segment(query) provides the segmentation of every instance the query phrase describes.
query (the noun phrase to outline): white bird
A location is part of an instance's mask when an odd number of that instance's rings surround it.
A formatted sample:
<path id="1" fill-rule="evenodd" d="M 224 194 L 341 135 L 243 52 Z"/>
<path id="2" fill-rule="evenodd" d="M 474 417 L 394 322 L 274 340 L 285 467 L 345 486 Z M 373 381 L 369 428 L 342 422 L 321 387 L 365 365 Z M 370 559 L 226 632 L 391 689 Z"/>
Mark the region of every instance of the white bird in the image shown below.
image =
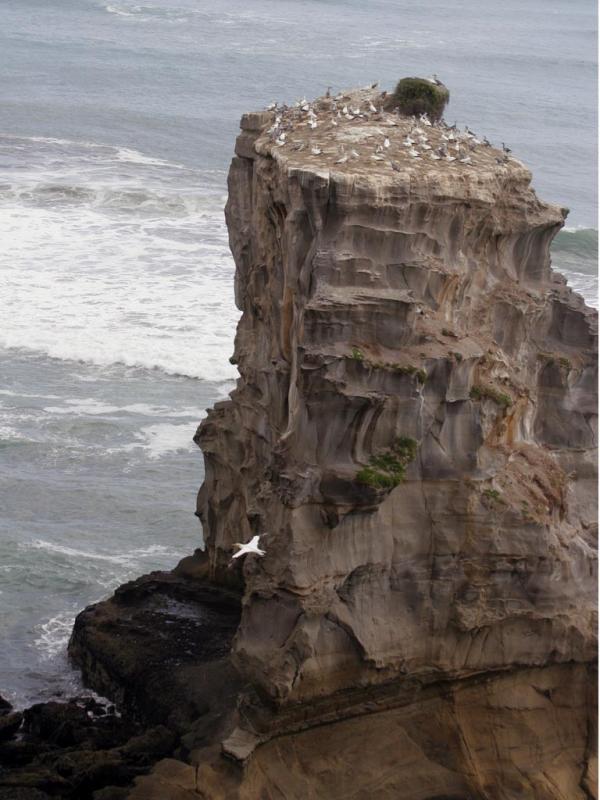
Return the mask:
<path id="1" fill-rule="evenodd" d="M 385 160 L 384 156 L 383 156 L 378 153 L 373 153 L 370 157 L 374 160 L 381 161 Z"/>
<path id="2" fill-rule="evenodd" d="M 339 159 L 338 159 L 333 163 L 340 164 L 346 163 L 348 159 L 348 155 L 346 154 L 342 154 Z"/>
<path id="3" fill-rule="evenodd" d="M 369 101 L 368 105 L 371 113 L 375 113 L 378 111 L 372 102 L 373 101 Z"/>
<path id="4" fill-rule="evenodd" d="M 344 105 L 342 109 L 342 113 L 346 115 L 349 114 L 347 105 Z"/>
<path id="5" fill-rule="evenodd" d="M 431 146 L 425 143 L 422 143 L 421 145 L 421 149 L 427 151 L 427 150 L 431 150 Z"/>
<path id="6" fill-rule="evenodd" d="M 311 147 L 311 153 L 316 156 L 321 154 L 322 153 L 322 149 L 318 147 Z"/>
<path id="7" fill-rule="evenodd" d="M 358 152 L 354 149 L 350 151 L 350 154 L 353 158 L 358 159 L 360 156 Z"/>
<path id="8" fill-rule="evenodd" d="M 414 158 L 419 158 L 420 156 L 418 152 L 412 148 L 408 151 L 409 153 L 409 155 Z"/>
<path id="9" fill-rule="evenodd" d="M 456 159 L 455 157 L 448 155 L 447 155 L 445 159 L 446 161 L 451 162 L 455 161 Z"/>
<path id="10" fill-rule="evenodd" d="M 277 105 L 277 103 L 276 102 L 272 102 L 267 106 L 267 110 L 271 111 L 272 110 L 276 109 Z"/>
<path id="11" fill-rule="evenodd" d="M 390 146 L 390 142 L 389 138 L 385 137 L 384 140 L 383 145 L 385 148 L 389 148 Z"/>
<path id="12" fill-rule="evenodd" d="M 338 125 L 338 124 L 335 118 L 332 118 L 331 122 L 332 126 L 337 127 Z"/>
<path id="13" fill-rule="evenodd" d="M 427 114 L 422 114 L 420 117 L 420 122 L 425 125 L 431 128 L 432 124 L 428 118 Z"/>
<path id="14" fill-rule="evenodd" d="M 466 164 L 471 163 L 471 159 L 470 156 L 467 155 L 467 156 L 460 158 L 459 157 L 459 162 L 462 163 Z"/>
<path id="15" fill-rule="evenodd" d="M 311 118 L 308 122 L 308 126 L 312 129 L 316 129 L 318 124 L 316 120 Z"/>
<path id="16" fill-rule="evenodd" d="M 244 544 L 240 543 L 234 543 L 234 547 L 238 547 L 238 552 L 233 554 L 231 561 L 251 553 L 261 556 L 265 556 L 266 551 L 259 548 L 258 543 L 261 535 L 255 535 L 249 542 Z"/>
<path id="17" fill-rule="evenodd" d="M 440 160 L 441 156 L 433 152 L 431 152 L 430 151 L 429 156 L 432 160 Z"/>
<path id="18" fill-rule="evenodd" d="M 412 147 L 415 143 L 413 139 L 409 137 L 408 135 L 404 141 L 403 140 L 403 145 L 407 147 Z"/>

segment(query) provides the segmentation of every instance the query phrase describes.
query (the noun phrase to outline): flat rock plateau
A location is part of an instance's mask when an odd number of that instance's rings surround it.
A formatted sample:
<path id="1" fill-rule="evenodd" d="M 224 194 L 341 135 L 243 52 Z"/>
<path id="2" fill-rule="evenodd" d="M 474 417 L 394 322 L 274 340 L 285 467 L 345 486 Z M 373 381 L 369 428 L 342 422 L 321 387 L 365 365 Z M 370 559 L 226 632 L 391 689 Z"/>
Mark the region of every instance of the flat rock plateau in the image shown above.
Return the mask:
<path id="1" fill-rule="evenodd" d="M 20 799 L 59 796 L 108 800 L 363 800 L 589 800 L 597 797 L 596 729 L 596 315 L 551 267 L 549 248 L 567 213 L 536 198 L 527 167 L 475 134 L 396 114 L 376 87 L 243 116 L 229 175 L 226 216 L 236 268 L 235 299 L 241 311 L 233 359 L 241 373 L 235 391 L 210 411 L 195 435 L 206 463 L 196 511 L 204 528 L 205 549 L 183 560 L 172 573 L 153 573 L 119 589 L 113 597 L 81 612 L 69 648 L 88 685 L 115 702 L 124 715 L 160 744 L 140 763 L 126 759 L 117 781 L 105 776 L 82 783 L 55 761 L 47 765 L 64 783 L 35 784 L 26 760 L 0 774 L 0 797 L 8 779 Z M 267 555 L 230 561 L 236 543 L 258 535 Z"/>

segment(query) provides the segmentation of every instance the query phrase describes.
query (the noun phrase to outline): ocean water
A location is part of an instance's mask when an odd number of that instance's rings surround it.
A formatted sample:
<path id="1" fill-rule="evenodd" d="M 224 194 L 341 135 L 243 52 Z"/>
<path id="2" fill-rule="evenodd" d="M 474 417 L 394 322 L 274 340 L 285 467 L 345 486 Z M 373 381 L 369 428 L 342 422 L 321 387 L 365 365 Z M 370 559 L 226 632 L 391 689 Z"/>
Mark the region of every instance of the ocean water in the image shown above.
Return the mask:
<path id="1" fill-rule="evenodd" d="M 0 691 L 19 704 L 78 690 L 77 676 L 67 665 L 65 646 L 76 611 L 140 572 L 170 566 L 201 543 L 201 528 L 193 514 L 196 491 L 202 480 L 202 458 L 191 438 L 206 409 L 230 390 L 237 372 L 228 362 L 238 313 L 233 302 L 233 268 L 223 216 L 227 169 L 241 112 L 279 102 L 377 80 L 387 89 L 404 75 L 438 73 L 452 90 L 447 119 L 469 126 L 497 143 L 504 141 L 533 169 L 535 186 L 542 198 L 571 208 L 568 226 L 553 245 L 554 262 L 591 304 L 597 305 L 596 155 L 596 9 L 591 0 L 522 0 L 408 3 L 404 0 L 253 0 L 207 3 L 195 0 L 2 0 L 0 121 Z"/>

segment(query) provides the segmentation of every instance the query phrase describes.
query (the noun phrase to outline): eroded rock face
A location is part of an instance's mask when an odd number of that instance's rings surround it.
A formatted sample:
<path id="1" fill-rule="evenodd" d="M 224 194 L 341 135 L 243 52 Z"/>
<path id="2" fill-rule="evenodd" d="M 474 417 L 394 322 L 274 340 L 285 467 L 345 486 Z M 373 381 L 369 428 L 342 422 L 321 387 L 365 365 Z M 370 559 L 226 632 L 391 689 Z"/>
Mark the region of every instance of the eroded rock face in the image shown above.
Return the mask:
<path id="1" fill-rule="evenodd" d="M 408 158 L 402 142 L 415 124 L 383 112 L 350 120 L 337 117 L 330 98 L 314 102 L 320 127 L 311 131 L 301 111 L 283 112 L 286 142 L 278 145 L 268 130 L 276 113 L 245 115 L 229 176 L 228 227 L 236 268 L 236 301 L 241 310 L 234 355 L 241 377 L 231 399 L 214 407 L 196 436 L 205 456 L 206 478 L 198 500 L 213 581 L 243 586 L 244 608 L 234 647 L 235 663 L 246 680 L 278 707 L 314 703 L 337 692 L 388 684 L 408 677 L 426 683 L 503 670 L 592 661 L 595 654 L 595 510 L 596 316 L 550 267 L 549 245 L 564 221 L 564 211 L 537 199 L 526 167 L 491 148 L 475 145 L 467 163 Z M 356 475 L 374 457 L 388 452 L 399 436 L 414 440 L 418 449 L 402 482 L 392 489 L 360 483 Z M 238 571 L 227 567 L 234 543 L 258 533 L 264 533 L 265 558 L 248 557 Z M 338 100 L 338 106 L 381 105 L 376 93 L 362 91 Z M 435 145 L 447 129 L 427 130 Z M 359 155 L 337 164 L 349 146 Z M 385 157 L 371 160 L 378 147 Z"/>

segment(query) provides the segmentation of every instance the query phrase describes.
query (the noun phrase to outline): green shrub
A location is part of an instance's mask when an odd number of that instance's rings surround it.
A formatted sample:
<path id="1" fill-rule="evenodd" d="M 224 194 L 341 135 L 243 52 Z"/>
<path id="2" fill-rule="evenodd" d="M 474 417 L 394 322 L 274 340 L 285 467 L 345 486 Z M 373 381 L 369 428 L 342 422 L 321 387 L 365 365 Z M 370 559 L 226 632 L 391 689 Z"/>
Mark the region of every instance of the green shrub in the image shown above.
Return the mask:
<path id="1" fill-rule="evenodd" d="M 482 491 L 484 496 L 491 500 L 497 501 L 501 501 L 501 494 L 498 490 L 491 488 L 487 488 Z"/>
<path id="2" fill-rule="evenodd" d="M 358 361 L 363 361 L 364 359 L 364 355 L 360 349 L 356 347 L 353 347 L 351 353 L 351 358 Z"/>
<path id="3" fill-rule="evenodd" d="M 398 437 L 387 451 L 370 457 L 368 465 L 359 470 L 356 476 L 358 482 L 380 489 L 391 489 L 400 484 L 405 479 L 406 467 L 416 456 L 417 450 L 417 441 L 408 437 Z"/>
<path id="4" fill-rule="evenodd" d="M 512 404 L 512 400 L 510 396 L 501 392 L 494 387 L 481 385 L 474 385 L 470 392 L 471 399 L 478 400 L 487 398 L 491 399 L 503 408 L 509 408 Z"/>
<path id="5" fill-rule="evenodd" d="M 404 116 L 412 116 L 426 113 L 432 121 L 440 120 L 449 99 L 449 90 L 442 84 L 436 84 L 422 78 L 413 77 L 401 79 L 398 83 L 387 104 L 387 108 L 393 109 L 397 107 Z"/>

